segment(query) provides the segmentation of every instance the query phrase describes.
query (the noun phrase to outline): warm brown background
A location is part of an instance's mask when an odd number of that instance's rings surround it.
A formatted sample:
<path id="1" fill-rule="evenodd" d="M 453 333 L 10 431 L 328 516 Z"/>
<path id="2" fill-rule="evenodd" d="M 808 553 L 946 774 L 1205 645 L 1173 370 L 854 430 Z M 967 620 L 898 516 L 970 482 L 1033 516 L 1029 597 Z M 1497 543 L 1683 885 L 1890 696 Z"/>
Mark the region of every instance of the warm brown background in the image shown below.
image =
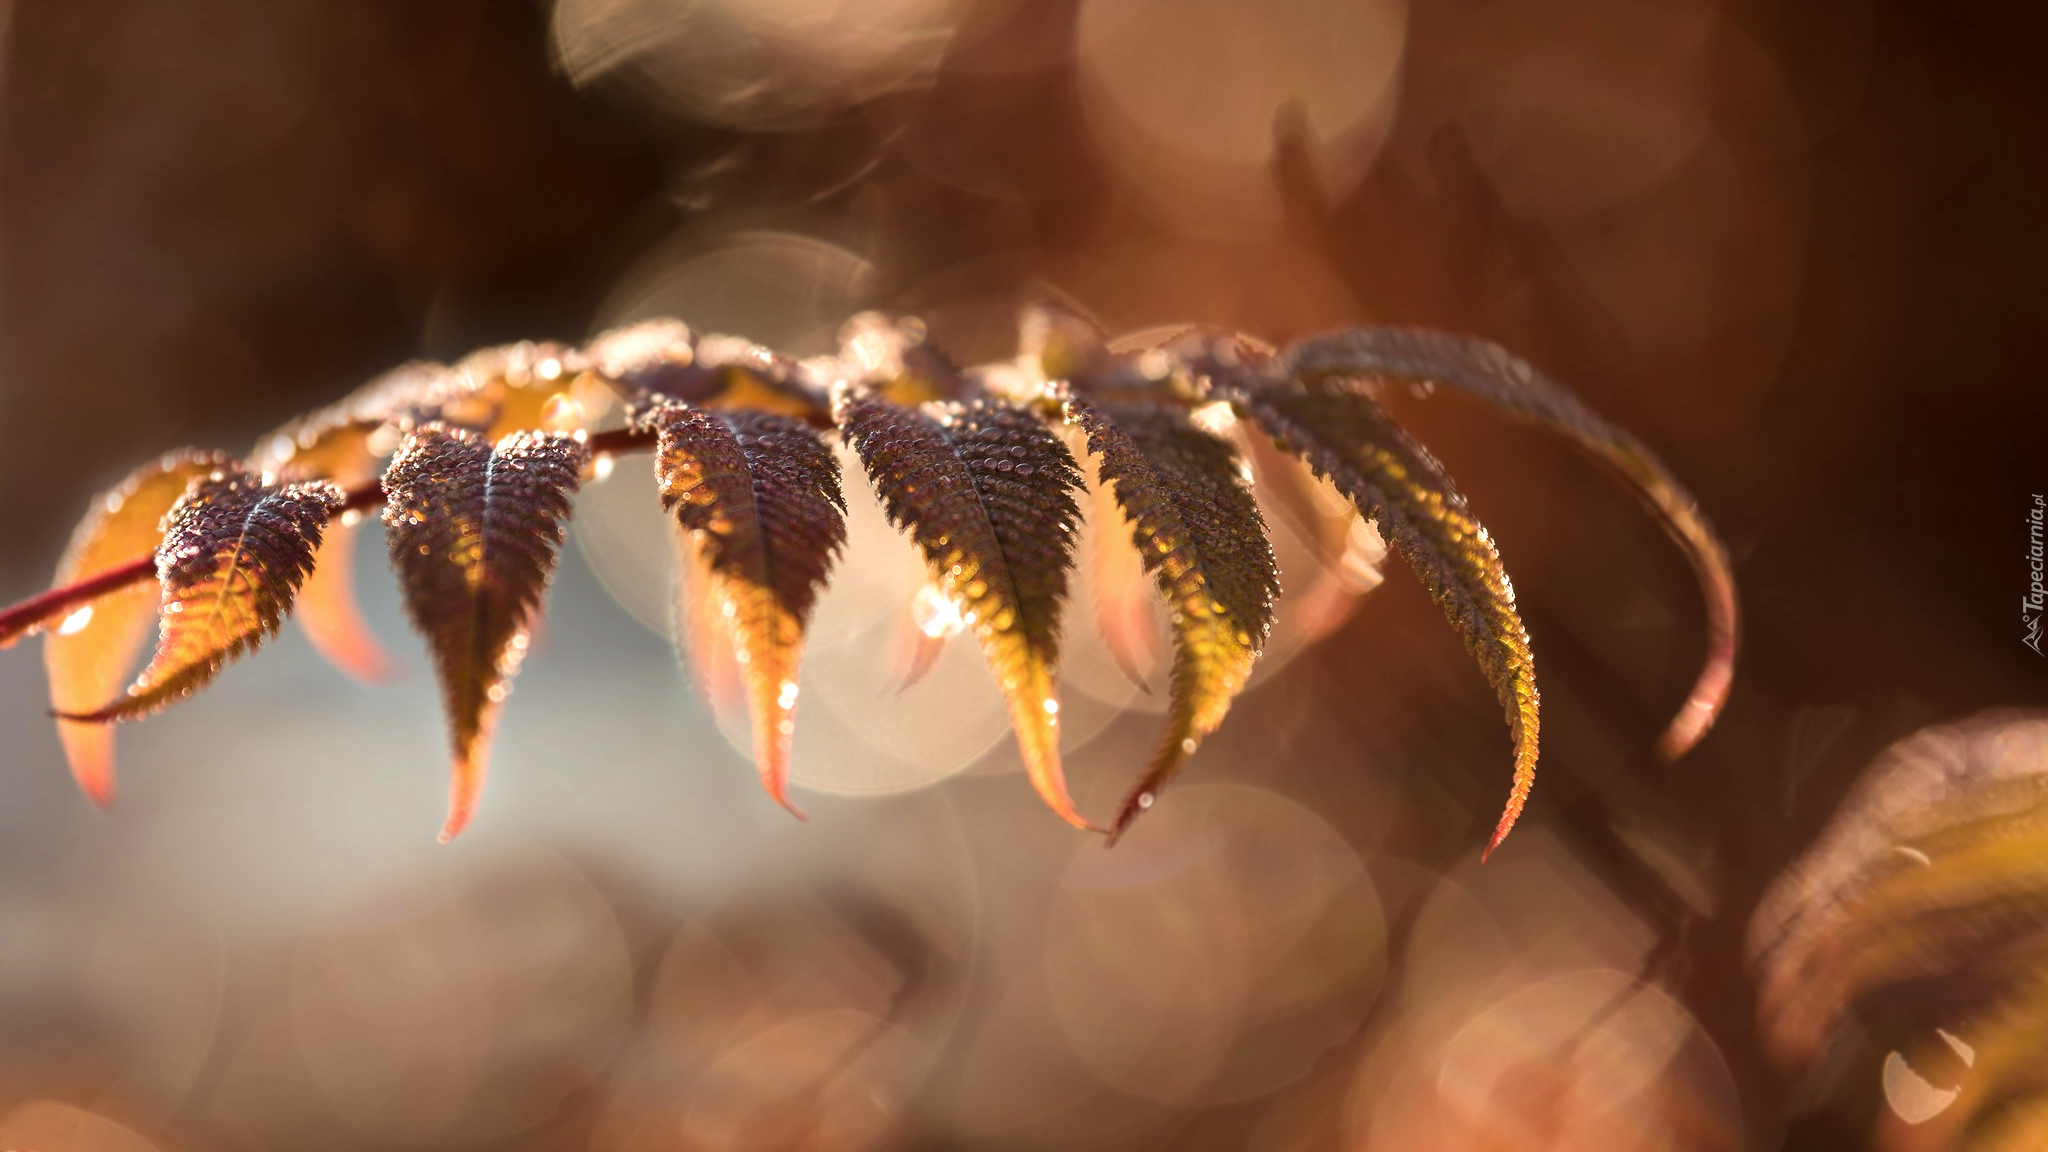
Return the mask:
<path id="1" fill-rule="evenodd" d="M 2048 703 L 2048 666 L 2018 643 L 2025 505 L 2048 486 L 2048 395 L 2036 364 L 2048 291 L 2048 118 L 2035 22 L 2023 4 L 1848 0 L 1427 2 L 1408 10 L 1393 103 L 1373 104 L 1289 53 L 1354 48 L 1353 6 L 1291 2 L 1255 18 L 1224 4 L 1046 3 L 892 4 L 877 11 L 942 12 L 927 75 L 826 86 L 792 113 L 744 103 L 740 81 L 826 75 L 845 60 L 765 49 L 687 100 L 616 71 L 575 88 L 556 65 L 543 6 L 483 3 L 17 1 L 8 7 L 0 119 L 0 576 L 10 597 L 34 591 L 88 497 L 151 452 L 186 443 L 235 447 L 400 360 L 524 337 L 579 339 L 617 312 L 620 291 L 756 235 L 805 235 L 869 265 L 856 291 L 816 287 L 830 263 L 760 264 L 766 300 L 817 300 L 821 315 L 749 335 L 800 342 L 844 303 L 920 312 L 966 358 L 1005 354 L 1007 310 L 1021 295 L 1058 293 L 1127 330 L 1184 320 L 1233 325 L 1278 341 L 1347 322 L 1401 321 L 1481 332 L 1524 353 L 1651 442 L 1695 489 L 1737 557 L 1749 632 L 1732 708 L 1700 753 L 1666 772 L 1644 750 L 1690 674 L 1699 619 L 1684 571 L 1626 501 L 1566 452 L 1449 399 L 1403 406 L 1494 525 L 1527 610 L 1545 675 L 1546 772 L 1530 814 L 1597 890 L 1669 942 L 1658 975 L 1709 1036 L 1741 1101 L 1675 1138 L 1679 1147 L 1776 1146 L 1789 1089 L 1753 1052 L 1739 940 L 1750 903 L 1878 748 L 1923 724 L 1992 705 Z M 1250 780 L 1316 807 L 1367 860 L 1396 929 L 1407 885 L 1461 866 L 1505 783 L 1496 712 L 1413 582 L 1397 573 L 1349 625 L 1248 700 L 1198 768 L 1208 780 Z M 1327 1147 L 1365 1121 L 1348 1077 L 1370 1077 L 1384 1012 L 1334 1040 L 1309 1077 L 1230 1105 L 1174 1106 L 1099 1127 L 976 1129 L 940 1080 L 861 1138 L 891 1146 L 1062 1145 Z M 296 1113 L 267 1127 L 223 1101 L 224 1039 L 174 1106 L 122 1103 L 118 1056 L 28 977 L 6 984 L 0 1055 L 18 1092 L 109 1108 L 165 1147 L 366 1146 L 363 1132 Z M 35 708 L 32 652 L 9 653 L 8 772 L 0 787 L 14 842 L 0 850 L 0 951 L 27 909 L 75 908 L 95 890 L 82 822 Z M 489 1147 L 668 1146 L 620 1143 L 614 1081 L 588 1074 L 579 1107 Z M 229 952 L 226 1003 L 259 1018 L 289 946 L 259 941 Z M 1317 158 L 1268 166 L 1264 132 L 1299 74 Z M 1862 1145 L 1868 1097 L 1792 1121 L 1791 1146 Z M 1542 1124 L 1523 1124 L 1446 1146 L 1546 1147 Z M 671 880 L 587 865 L 613 901 Z M 984 889 L 982 914 L 1038 923 L 1027 895 Z M 969 793 L 979 815 L 1031 802 L 1010 780 Z M 166 753 L 143 785 L 168 797 L 183 769 Z M 964 1019 L 999 1016 L 984 968 Z M 659 946 L 634 938 L 641 1008 Z M 1027 861 L 1072 847 L 1030 823 Z M 648 21 L 664 10 L 650 1 L 591 7 Z M 851 1146 L 828 1124 L 784 1145 Z M 695 270 L 685 300 L 747 259 Z M 983 949 L 1037 956 L 985 923 Z M 1175 130 L 1221 142 L 1200 161 Z M 643 915 L 632 930 L 656 940 L 674 926 Z M 677 811 L 675 836 L 717 816 Z M 601 806 L 576 843 L 603 843 Z"/>

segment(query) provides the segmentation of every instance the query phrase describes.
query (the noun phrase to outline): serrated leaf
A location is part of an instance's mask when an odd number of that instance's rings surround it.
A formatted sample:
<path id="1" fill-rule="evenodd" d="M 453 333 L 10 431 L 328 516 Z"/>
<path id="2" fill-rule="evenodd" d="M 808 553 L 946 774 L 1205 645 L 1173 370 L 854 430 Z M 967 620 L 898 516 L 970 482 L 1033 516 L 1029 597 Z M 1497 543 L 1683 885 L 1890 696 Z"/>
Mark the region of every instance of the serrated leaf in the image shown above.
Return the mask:
<path id="1" fill-rule="evenodd" d="M 846 533 L 837 462 L 830 448 L 807 425 L 786 416 L 750 410 L 710 412 L 660 400 L 634 422 L 658 434 L 657 474 L 664 508 L 672 512 L 695 551 L 705 582 L 697 592 L 717 608 L 697 615 L 723 621 L 747 686 L 757 767 L 771 796 L 793 812 L 786 789 L 803 631 Z"/>
<path id="2" fill-rule="evenodd" d="M 123 697 L 87 714 L 65 714 L 66 718 L 95 722 L 138 718 L 190 695 L 209 683 L 226 663 L 251 650 L 277 631 L 302 581 L 311 570 L 327 521 L 345 503 L 341 489 L 324 481 L 278 484 L 240 464 L 228 463 L 194 479 L 166 517 L 157 559 L 161 599 L 159 640 L 151 661 Z"/>
<path id="3" fill-rule="evenodd" d="M 564 536 L 564 525 L 588 452 L 580 440 L 561 434 L 518 432 L 493 445 L 477 433 L 430 423 L 407 436 L 384 476 L 386 535 L 409 617 L 428 642 L 450 724 L 452 751 L 450 810 L 441 835 L 444 841 L 459 833 L 472 816 L 482 784 L 495 719 L 526 649 L 528 631 L 538 612 Z"/>
<path id="4" fill-rule="evenodd" d="M 1593 412 L 1570 392 L 1500 346 L 1484 340 L 1423 329 L 1363 327 L 1301 341 L 1283 353 L 1282 370 L 1298 379 L 1361 375 L 1453 387 L 1490 401 L 1516 416 L 1562 435 L 1625 479 L 1656 514 L 1692 564 L 1706 604 L 1708 651 L 1690 694 L 1660 740 L 1660 752 L 1674 759 L 1695 745 L 1718 716 L 1731 686 L 1741 624 L 1729 555 L 1695 500 L 1647 446 Z"/>
<path id="5" fill-rule="evenodd" d="M 1078 827 L 1094 827 L 1074 809 L 1066 788 L 1059 755 L 1053 671 L 1058 657 L 1058 628 L 1079 514 L 1074 495 L 1083 485 L 1071 455 L 1057 437 L 1026 411 L 990 400 L 935 403 L 908 409 L 865 391 L 843 395 L 834 412 L 843 434 L 859 454 L 893 524 L 910 531 L 945 593 L 963 606 L 1004 694 L 1027 771 L 1040 796 L 1062 817 Z"/>
<path id="6" fill-rule="evenodd" d="M 111 592 L 79 609 L 48 633 L 44 653 L 52 710 L 59 713 L 89 712 L 119 692 L 157 615 L 159 591 L 153 584 L 137 584 Z M 163 537 L 162 521 L 193 480 L 225 465 L 226 459 L 216 454 L 187 450 L 168 454 L 136 471 L 114 488 L 95 497 L 84 520 L 77 527 L 53 577 L 52 587 L 62 587 L 155 552 Z M 114 798 L 114 729 L 109 725 L 58 719 L 57 728 L 72 773 L 81 790 L 95 803 L 104 806 Z"/>
<path id="7" fill-rule="evenodd" d="M 1278 587 L 1277 566 L 1256 501 L 1241 478 L 1239 457 L 1228 443 L 1196 427 L 1183 407 L 1168 403 L 1094 403 L 1077 396 L 1068 403 L 1068 415 L 1087 434 L 1089 451 L 1099 457 L 1099 478 L 1110 487 L 1130 527 L 1131 539 L 1171 609 L 1175 644 L 1167 727 L 1144 775 L 1125 801 L 1112 827 L 1112 836 L 1120 834 L 1180 770 L 1202 740 L 1219 725 L 1247 679 L 1272 622 Z"/>
<path id="8" fill-rule="evenodd" d="M 1515 750 L 1511 795 L 1486 850 L 1489 855 L 1514 827 L 1533 785 L 1538 751 L 1539 700 L 1528 636 L 1517 611 L 1512 586 L 1489 535 L 1436 460 L 1406 435 L 1376 401 L 1345 378 L 1311 376 L 1294 382 L 1269 379 L 1251 370 L 1223 369 L 1213 376 L 1215 390 L 1351 499 L 1416 573 L 1485 672 L 1505 712 Z"/>

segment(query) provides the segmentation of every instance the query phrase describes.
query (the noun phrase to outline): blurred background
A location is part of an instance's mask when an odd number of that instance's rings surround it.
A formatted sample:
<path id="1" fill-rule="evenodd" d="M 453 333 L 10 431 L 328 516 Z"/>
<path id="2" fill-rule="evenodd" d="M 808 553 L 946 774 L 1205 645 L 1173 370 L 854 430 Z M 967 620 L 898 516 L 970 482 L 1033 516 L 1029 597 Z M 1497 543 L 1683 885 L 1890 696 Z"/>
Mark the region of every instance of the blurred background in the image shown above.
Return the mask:
<path id="1" fill-rule="evenodd" d="M 1020 300 L 1063 299 L 1120 333 L 1198 321 L 1281 341 L 1352 322 L 1407 322 L 1481 333 L 1517 350 L 1653 445 L 1700 497 L 1735 556 L 1749 627 L 1732 706 L 1700 750 L 1673 767 L 1648 752 L 1699 660 L 1700 612 L 1687 569 L 1629 497 L 1573 452 L 1454 397 L 1394 396 L 1399 415 L 1447 462 L 1500 542 L 1541 657 L 1544 772 L 1524 824 L 1485 868 L 1476 858 L 1507 789 L 1508 741 L 1488 689 L 1420 588 L 1312 502 L 1273 518 L 1288 593 L 1271 660 L 1184 778 L 1114 852 L 1062 825 L 1031 797 L 973 645 L 956 638 L 927 679 L 903 689 L 892 629 L 917 589 L 917 561 L 850 474 L 854 537 L 807 658 L 796 775 L 808 825 L 775 808 L 673 651 L 666 536 L 642 459 L 587 490 L 474 827 L 442 848 L 443 737 L 429 675 L 371 537 L 356 557 L 365 610 L 399 669 L 391 687 L 360 687 L 321 663 L 294 628 L 198 700 L 122 733 L 122 799 L 103 815 L 75 794 L 50 725 L 34 641 L 0 661 L 0 1147 L 105 1152 L 254 1149 L 1700 1149 L 1861 1147 L 1911 1119 L 1877 1084 L 1819 1097 L 1765 1054 L 1743 940 L 1761 892 L 1819 831 L 1864 764 L 1898 737 L 1993 705 L 2048 704 L 2048 666 L 2018 642 L 2029 503 L 2048 486 L 2048 395 L 2035 370 L 2048 262 L 2048 106 L 2027 6 L 1902 0 L 447 0 L 13 1 L 0 7 L 0 592 L 38 592 L 90 497 L 166 447 L 235 449 L 400 361 L 524 338 L 572 341 L 657 314 L 814 354 L 861 308 L 915 314 L 963 362 L 1012 355 Z M 1161 704 L 1104 663 L 1084 579 L 1071 612 L 1065 747 L 1081 807 L 1106 815 L 1150 750 Z"/>

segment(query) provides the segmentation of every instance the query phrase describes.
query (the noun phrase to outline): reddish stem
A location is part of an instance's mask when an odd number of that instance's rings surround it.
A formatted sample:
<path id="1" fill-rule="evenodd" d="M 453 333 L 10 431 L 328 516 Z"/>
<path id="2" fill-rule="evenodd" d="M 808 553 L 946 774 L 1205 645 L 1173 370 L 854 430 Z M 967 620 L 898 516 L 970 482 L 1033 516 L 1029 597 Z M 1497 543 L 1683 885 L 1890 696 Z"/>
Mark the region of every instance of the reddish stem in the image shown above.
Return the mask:
<path id="1" fill-rule="evenodd" d="M 73 609 L 99 597 L 155 575 L 155 559 L 152 554 L 78 582 L 54 589 L 10 607 L 0 614 L 0 648 L 10 645 L 21 636 L 50 620 L 69 613 Z"/>
<path id="2" fill-rule="evenodd" d="M 43 625 L 109 593 L 155 576 L 157 562 L 152 554 L 73 583 L 58 587 L 0 611 L 0 648 L 4 648 Z M 639 450 L 654 446 L 654 435 L 627 428 L 589 435 L 588 446 L 593 454 Z M 364 511 L 382 505 L 385 495 L 380 481 L 371 481 L 346 491 L 342 511 Z"/>

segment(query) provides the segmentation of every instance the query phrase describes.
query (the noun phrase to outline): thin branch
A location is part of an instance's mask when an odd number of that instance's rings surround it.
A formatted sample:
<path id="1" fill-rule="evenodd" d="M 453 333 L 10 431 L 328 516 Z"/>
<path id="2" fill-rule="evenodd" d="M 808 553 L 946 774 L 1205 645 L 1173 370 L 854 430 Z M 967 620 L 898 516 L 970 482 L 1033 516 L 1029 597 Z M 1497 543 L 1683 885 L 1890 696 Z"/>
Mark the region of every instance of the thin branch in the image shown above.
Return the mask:
<path id="1" fill-rule="evenodd" d="M 155 557 L 146 556 L 78 582 L 54 589 L 14 605 L 0 613 L 0 647 L 10 646 L 22 636 L 37 630 L 48 621 L 68 614 L 79 606 L 154 575 L 156 570 Z"/>
<path id="2" fill-rule="evenodd" d="M 13 645 L 19 639 L 101 597 L 156 575 L 156 556 L 148 555 L 76 582 L 55 588 L 0 611 L 0 649 Z M 655 443 L 653 435 L 625 428 L 590 435 L 587 442 L 593 455 L 650 449 Z M 362 512 L 379 506 L 385 501 L 381 481 L 371 481 L 347 490 L 342 512 Z"/>

